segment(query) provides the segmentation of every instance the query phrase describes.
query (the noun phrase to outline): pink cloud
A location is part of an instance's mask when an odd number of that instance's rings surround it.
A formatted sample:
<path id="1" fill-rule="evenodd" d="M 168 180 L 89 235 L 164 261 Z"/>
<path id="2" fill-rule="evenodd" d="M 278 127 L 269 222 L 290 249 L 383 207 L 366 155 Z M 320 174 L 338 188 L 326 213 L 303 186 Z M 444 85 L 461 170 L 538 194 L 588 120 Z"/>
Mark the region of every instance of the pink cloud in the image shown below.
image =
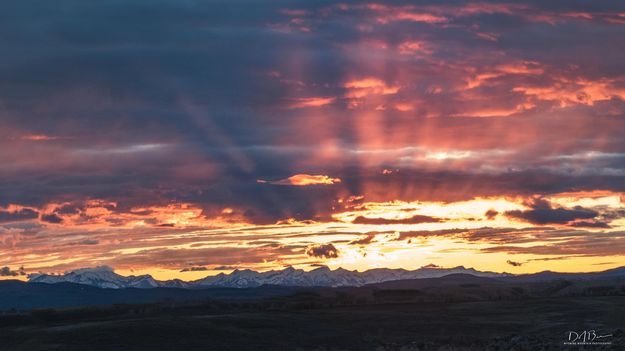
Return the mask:
<path id="1" fill-rule="evenodd" d="M 329 105 L 336 101 L 336 97 L 312 97 L 308 98 L 301 98 L 293 99 L 293 102 L 287 107 L 292 108 L 319 107 Z"/>

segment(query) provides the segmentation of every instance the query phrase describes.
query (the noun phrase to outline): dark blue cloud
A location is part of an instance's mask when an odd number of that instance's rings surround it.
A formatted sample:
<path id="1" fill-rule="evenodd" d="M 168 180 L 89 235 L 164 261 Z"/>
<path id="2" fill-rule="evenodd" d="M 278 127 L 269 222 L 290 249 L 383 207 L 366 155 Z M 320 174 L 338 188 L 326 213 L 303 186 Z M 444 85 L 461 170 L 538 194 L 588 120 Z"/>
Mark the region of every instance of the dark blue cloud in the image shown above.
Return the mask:
<path id="1" fill-rule="evenodd" d="M 593 227 L 587 220 L 593 219 L 599 216 L 599 212 L 578 206 L 571 208 L 553 207 L 548 201 L 541 199 L 537 199 L 531 204 L 532 209 L 524 211 L 521 210 L 509 211 L 505 213 L 508 217 L 520 219 L 524 220 L 533 224 L 543 225 L 548 224 L 566 224 L 573 221 L 582 220 L 582 225 L 578 224 L 573 226 L 582 226 Z"/>

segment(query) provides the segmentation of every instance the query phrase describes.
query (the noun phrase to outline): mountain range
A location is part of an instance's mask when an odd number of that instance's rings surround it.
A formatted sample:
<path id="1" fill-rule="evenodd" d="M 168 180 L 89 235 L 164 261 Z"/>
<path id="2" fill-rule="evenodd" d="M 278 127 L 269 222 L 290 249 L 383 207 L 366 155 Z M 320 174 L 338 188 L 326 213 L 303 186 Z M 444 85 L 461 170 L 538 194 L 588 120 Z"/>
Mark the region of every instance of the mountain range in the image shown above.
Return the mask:
<path id="1" fill-rule="evenodd" d="M 133 288 L 147 289 L 163 287 L 168 288 L 188 288 L 186 289 L 217 287 L 234 288 L 251 288 L 265 285 L 282 286 L 315 287 L 355 287 L 391 281 L 441 277 L 452 274 L 468 274 L 480 277 L 507 277 L 507 273 L 484 272 L 461 266 L 450 268 L 441 268 L 427 266 L 414 270 L 380 268 L 368 270 L 363 272 L 351 271 L 340 268 L 332 270 L 325 266 L 309 271 L 289 267 L 282 270 L 259 272 L 247 269 L 234 271 L 228 274 L 223 273 L 188 282 L 176 279 L 164 281 L 155 280 L 151 275 L 129 276 L 123 276 L 114 272 L 112 268 L 105 266 L 92 268 L 85 268 L 67 272 L 61 275 L 45 274 L 33 274 L 29 276 L 29 282 L 38 283 L 72 283 L 112 289 Z"/>
<path id="2" fill-rule="evenodd" d="M 177 280 L 159 281 L 148 275 L 136 276 L 121 276 L 106 266 L 76 270 L 60 275 L 39 274 L 30 276 L 29 282 L 14 280 L 0 280 L 0 312 L 12 310 L 21 311 L 40 308 L 66 308 L 123 304 L 184 303 L 221 300 L 226 301 L 240 300 L 259 301 L 265 298 L 286 298 L 290 296 L 296 301 L 308 304 L 322 298 L 340 302 L 347 294 L 353 297 L 349 301 L 365 300 L 376 303 L 383 302 L 419 301 L 430 303 L 445 301 L 484 301 L 489 300 L 573 296 L 621 296 L 625 291 L 625 267 L 590 273 L 561 273 L 548 271 L 531 274 L 514 275 L 505 273 L 482 272 L 465 267 L 445 268 L 424 267 L 412 271 L 400 269 L 376 269 L 360 272 L 322 267 L 308 272 L 290 267 L 279 271 L 257 272 L 249 270 L 236 270 L 229 274 L 220 274 L 189 282 Z"/>
<path id="3" fill-rule="evenodd" d="M 382 283 L 445 277 L 451 275 L 470 275 L 476 277 L 496 279 L 500 281 L 531 282 L 549 281 L 559 279 L 591 279 L 621 277 L 625 276 L 625 266 L 601 272 L 585 273 L 563 273 L 547 271 L 531 274 L 525 274 L 517 275 L 477 270 L 460 266 L 452 268 L 445 268 L 425 266 L 415 270 L 380 268 L 361 272 L 348 270 L 340 268 L 333 270 L 325 266 L 320 267 L 310 271 L 288 267 L 284 269 L 259 272 L 247 269 L 241 270 L 235 270 L 228 274 L 222 273 L 193 281 L 184 281 L 177 279 L 163 281 L 154 279 L 151 275 L 125 276 L 115 273 L 112 268 L 105 266 L 91 268 L 85 268 L 67 272 L 60 275 L 39 273 L 29 275 L 29 283 L 70 283 L 86 285 L 101 288 L 114 289 L 135 288 L 142 289 L 165 288 L 197 289 L 212 288 L 253 288 L 263 286 L 320 287 L 357 287 Z"/>

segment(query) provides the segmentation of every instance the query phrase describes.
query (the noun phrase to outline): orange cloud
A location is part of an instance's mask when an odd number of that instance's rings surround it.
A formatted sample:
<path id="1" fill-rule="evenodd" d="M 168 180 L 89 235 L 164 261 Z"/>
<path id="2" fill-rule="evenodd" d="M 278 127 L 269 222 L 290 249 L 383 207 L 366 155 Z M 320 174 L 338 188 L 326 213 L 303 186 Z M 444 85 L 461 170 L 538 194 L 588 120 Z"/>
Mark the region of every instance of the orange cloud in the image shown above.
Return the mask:
<path id="1" fill-rule="evenodd" d="M 406 112 L 414 110 L 414 106 L 412 104 L 408 103 L 398 103 L 394 105 L 394 107 L 395 109 L 402 112 Z"/>
<path id="2" fill-rule="evenodd" d="M 41 134 L 29 134 L 21 137 L 22 140 L 37 141 L 48 141 L 60 139 L 58 137 L 45 135 Z"/>
<path id="3" fill-rule="evenodd" d="M 173 203 L 165 205 L 153 205 L 120 209 L 117 203 L 98 199 L 93 199 L 78 203 L 65 202 L 61 203 L 49 203 L 39 208 L 33 208 L 16 205 L 11 205 L 5 209 L 0 206 L 0 223 L 4 217 L 26 218 L 29 214 L 28 219 L 38 219 L 48 225 L 55 224 L 68 228 L 77 227 L 93 229 L 113 227 L 118 228 L 150 228 L 167 227 L 184 228 L 201 226 L 206 227 L 211 227 L 215 226 L 226 227 L 236 224 L 244 224 L 248 221 L 235 209 L 228 207 L 218 209 L 209 215 L 204 208 L 188 203 Z"/>
<path id="4" fill-rule="evenodd" d="M 418 53 L 431 54 L 432 52 L 431 47 L 430 49 L 429 44 L 423 41 L 406 41 L 401 43 L 397 46 L 398 52 L 403 55 L 415 54 Z"/>
<path id="5" fill-rule="evenodd" d="M 406 12 L 399 12 L 394 14 L 389 17 L 381 18 L 377 19 L 382 23 L 386 23 L 390 20 L 393 21 L 403 20 L 408 21 L 430 23 L 443 23 L 448 21 L 447 17 L 433 15 L 428 13 Z"/>
<path id="6" fill-rule="evenodd" d="M 335 258 L 339 257 L 339 250 L 331 243 L 327 244 L 323 244 L 311 246 L 306 249 L 306 254 L 311 257 L 324 258 L 328 259 L 331 258 Z"/>
<path id="7" fill-rule="evenodd" d="M 486 3 L 479 2 L 477 3 L 470 3 L 460 8 L 456 12 L 456 16 L 466 16 L 478 14 L 491 14 L 498 13 L 513 14 L 522 10 L 526 10 L 530 7 L 525 4 L 508 4 Z"/>
<path id="8" fill-rule="evenodd" d="M 625 101 L 625 89 L 618 87 L 616 80 L 605 78 L 593 81 L 582 79 L 573 80 L 562 78 L 556 81 L 556 83 L 550 86 L 519 86 L 512 89 L 512 91 L 522 93 L 527 96 L 540 100 L 547 101 L 554 101 L 559 103 L 560 107 L 565 107 L 573 105 L 587 105 L 592 106 L 596 101 L 609 100 L 615 97 Z"/>
<path id="9" fill-rule="evenodd" d="M 405 21 L 427 23 L 433 24 L 444 23 L 448 21 L 446 17 L 425 12 L 420 11 L 416 11 L 414 7 L 409 6 L 393 7 L 380 4 L 368 4 L 367 8 L 377 13 L 376 21 L 381 24 L 385 24 L 397 21 Z"/>
<path id="10" fill-rule="evenodd" d="M 303 186 L 316 185 L 330 185 L 340 183 L 342 179 L 336 178 L 332 178 L 328 176 L 324 175 L 297 174 L 292 176 L 285 179 L 274 181 L 258 180 L 257 183 L 265 183 L 277 185 Z"/>
<path id="11" fill-rule="evenodd" d="M 40 213 L 34 208 L 21 206 L 19 205 L 9 204 L 6 208 L 0 207 L 0 223 L 9 222 L 15 222 L 36 219 Z"/>
<path id="12" fill-rule="evenodd" d="M 470 78 L 467 85 L 468 88 L 473 88 L 478 87 L 491 80 L 511 75 L 534 76 L 543 74 L 544 70 L 538 63 L 529 61 L 523 61 L 521 62 L 513 62 L 499 65 L 493 68 L 482 72 Z"/>
<path id="13" fill-rule="evenodd" d="M 507 117 L 530 109 L 536 106 L 528 102 L 527 104 L 519 104 L 513 107 L 508 108 L 504 107 L 489 107 L 470 109 L 463 113 L 457 114 L 453 116 L 458 117 Z"/>
<path id="14" fill-rule="evenodd" d="M 309 98 L 302 98 L 294 99 L 293 103 L 289 105 L 289 108 L 298 108 L 315 107 L 319 107 L 331 104 L 337 99 L 334 97 L 311 97 Z"/>
<path id="15" fill-rule="evenodd" d="M 375 78 L 365 78 L 349 81 L 344 84 L 344 88 L 349 89 L 345 96 L 348 98 L 361 98 L 365 97 L 369 95 L 389 95 L 396 94 L 399 90 L 399 86 L 389 86 L 383 81 L 379 79 Z"/>

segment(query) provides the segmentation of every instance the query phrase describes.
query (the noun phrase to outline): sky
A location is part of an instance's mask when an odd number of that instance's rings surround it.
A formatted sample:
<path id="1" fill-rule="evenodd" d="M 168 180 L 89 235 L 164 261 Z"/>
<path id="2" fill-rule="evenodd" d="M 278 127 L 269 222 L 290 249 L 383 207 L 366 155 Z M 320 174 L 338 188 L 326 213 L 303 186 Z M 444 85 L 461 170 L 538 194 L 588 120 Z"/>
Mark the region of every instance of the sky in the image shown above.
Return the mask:
<path id="1" fill-rule="evenodd" d="M 82 267 L 109 266 L 124 274 L 150 274 L 160 279 L 178 278 L 189 280 L 236 269 L 271 270 L 291 266 L 308 270 L 323 265 L 362 271 L 382 267 L 414 269 L 428 264 L 447 268 L 460 265 L 498 272 L 597 271 L 625 265 L 625 2 L 609 1 L 367 1 L 222 0 L 135 1 L 27 0 L 0 5 L 0 250 L 0 276 L 13 278 L 36 272 L 58 273 Z"/>

